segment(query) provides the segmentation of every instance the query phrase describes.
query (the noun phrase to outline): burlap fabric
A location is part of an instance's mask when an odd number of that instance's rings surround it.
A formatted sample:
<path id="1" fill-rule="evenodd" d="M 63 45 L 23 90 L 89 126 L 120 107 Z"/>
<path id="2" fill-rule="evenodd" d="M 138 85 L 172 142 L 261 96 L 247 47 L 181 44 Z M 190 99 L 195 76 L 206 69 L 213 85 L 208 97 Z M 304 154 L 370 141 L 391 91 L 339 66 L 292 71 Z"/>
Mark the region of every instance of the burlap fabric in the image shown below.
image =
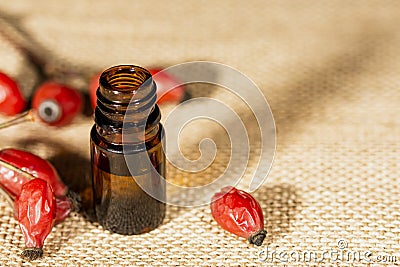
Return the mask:
<path id="1" fill-rule="evenodd" d="M 267 238 L 262 247 L 256 247 L 220 229 L 212 219 L 208 206 L 193 208 L 168 207 L 167 217 L 162 226 L 152 232 L 137 236 L 121 236 L 104 231 L 98 224 L 89 222 L 79 214 L 75 214 L 56 227 L 46 241 L 44 259 L 30 263 L 22 261 L 18 255 L 25 244 L 10 206 L 0 198 L 0 266 L 261 266 L 281 264 L 294 265 L 361 265 L 380 266 L 384 264 L 395 265 L 400 263 L 400 199 L 399 194 L 400 108 L 400 1 L 175 1 L 25 1 L 1 1 L 0 12 L 16 19 L 16 23 L 30 35 L 40 49 L 59 61 L 100 70 L 113 64 L 132 63 L 144 66 L 167 66 L 193 60 L 210 60 L 230 65 L 249 76 L 263 91 L 271 106 L 277 125 L 277 152 L 270 175 L 262 187 L 254 193 L 264 210 Z M 71 127 L 56 129 L 33 123 L 2 130 L 0 134 L 1 147 L 16 147 L 30 150 L 52 161 L 63 176 L 76 182 L 88 176 L 90 117 L 80 116 Z M 0 69 L 17 78 L 26 91 L 35 83 L 35 74 L 26 58 L 2 36 L 0 42 Z M 188 174 L 168 165 L 168 177 L 183 184 L 200 184 L 213 179 L 223 171 L 230 155 L 226 138 L 221 138 L 216 162 L 200 174 Z M 199 154 L 195 138 L 217 135 L 192 125 L 192 131 L 198 134 L 189 141 L 181 141 L 183 150 L 189 158 L 196 158 Z M 233 103 L 236 99 L 224 96 L 223 90 L 204 87 L 191 89 L 194 96 L 212 96 Z M 249 111 L 237 105 L 256 147 L 259 139 Z M 326 251 L 359 253 L 368 258 L 362 260 L 332 257 L 318 262 Z M 257 162 L 257 157 L 251 157 L 243 181 L 249 180 Z M 318 260 L 298 256 L 317 253 Z M 284 262 L 288 257 L 280 252 L 291 254 L 290 263 Z"/>

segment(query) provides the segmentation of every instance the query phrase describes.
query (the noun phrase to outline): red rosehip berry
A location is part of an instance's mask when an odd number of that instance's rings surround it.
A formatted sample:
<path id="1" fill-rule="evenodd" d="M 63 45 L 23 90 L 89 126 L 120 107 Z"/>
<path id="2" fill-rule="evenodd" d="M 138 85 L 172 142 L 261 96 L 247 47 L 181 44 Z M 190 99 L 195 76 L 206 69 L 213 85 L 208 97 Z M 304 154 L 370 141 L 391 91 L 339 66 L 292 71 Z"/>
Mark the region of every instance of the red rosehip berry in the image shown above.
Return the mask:
<path id="1" fill-rule="evenodd" d="M 184 86 L 180 83 L 178 79 L 172 75 L 161 69 L 157 68 L 150 68 L 149 71 L 153 76 L 153 78 L 157 86 L 157 98 L 158 96 L 157 103 L 160 104 L 166 103 L 168 102 L 177 103 L 181 102 L 185 95 L 185 90 Z"/>
<path id="2" fill-rule="evenodd" d="M 72 210 L 72 203 L 70 198 L 66 196 L 56 196 L 56 213 L 55 224 L 57 224 L 63 221 L 68 217 Z"/>
<path id="3" fill-rule="evenodd" d="M 51 185 L 41 179 L 37 178 L 25 183 L 22 187 L 21 194 L 15 199 L 15 208 L 19 225 L 24 236 L 26 247 L 22 253 L 22 257 L 26 258 L 30 260 L 34 260 L 42 256 L 43 252 L 42 249 L 46 238 L 51 231 L 54 225 L 56 216 L 56 200 Z"/>
<path id="4" fill-rule="evenodd" d="M 24 110 L 26 106 L 26 102 L 24 97 L 22 95 L 19 87 L 17 83 L 11 78 L 5 74 L 0 72 L 0 113 L 5 115 L 12 116 L 18 114 Z"/>
<path id="5" fill-rule="evenodd" d="M 9 197 L 10 203 L 21 194 L 22 186 L 26 183 L 36 178 L 41 178 L 51 185 L 55 193 L 57 205 L 56 206 L 56 219 L 55 223 L 57 224 L 63 221 L 73 209 L 73 203 L 77 205 L 78 200 L 66 196 L 68 191 L 67 186 L 63 183 L 54 167 L 47 161 L 31 153 L 26 151 L 8 148 L 0 151 L 0 187 Z M 15 208 L 18 205 L 14 203 Z"/>
<path id="6" fill-rule="evenodd" d="M 14 196 L 19 195 L 23 184 L 32 179 L 28 176 L 24 175 L 26 173 L 33 177 L 40 178 L 48 182 L 54 190 L 56 196 L 65 196 L 69 188 L 64 184 L 55 168 L 54 168 L 52 164 L 40 157 L 26 151 L 12 148 L 8 148 L 6 149 L 0 150 L 0 185 L 8 191 Z M 8 166 L 1 164 L 3 162 Z M 9 168 L 10 164 L 12 169 Z"/>
<path id="7" fill-rule="evenodd" d="M 266 232 L 264 229 L 264 222 L 262 210 L 258 202 L 249 194 L 243 191 L 230 186 L 221 189 L 221 192 L 216 193 L 212 198 L 212 201 L 210 205 L 212 216 L 222 228 L 232 233 L 241 237 L 247 238 L 250 243 L 260 246 L 265 238 Z"/>
<path id="8" fill-rule="evenodd" d="M 34 93 L 32 101 L 32 107 L 36 112 L 41 121 L 52 126 L 63 126 L 71 122 L 81 110 L 83 101 L 81 94 L 77 91 L 65 85 L 54 82 L 46 82 L 39 87 Z"/>
<path id="9" fill-rule="evenodd" d="M 99 86 L 99 80 L 101 75 L 101 71 L 100 73 L 98 73 L 91 78 L 89 85 L 89 94 L 91 102 L 93 109 L 97 106 L 97 95 L 96 97 L 97 90 Z"/>

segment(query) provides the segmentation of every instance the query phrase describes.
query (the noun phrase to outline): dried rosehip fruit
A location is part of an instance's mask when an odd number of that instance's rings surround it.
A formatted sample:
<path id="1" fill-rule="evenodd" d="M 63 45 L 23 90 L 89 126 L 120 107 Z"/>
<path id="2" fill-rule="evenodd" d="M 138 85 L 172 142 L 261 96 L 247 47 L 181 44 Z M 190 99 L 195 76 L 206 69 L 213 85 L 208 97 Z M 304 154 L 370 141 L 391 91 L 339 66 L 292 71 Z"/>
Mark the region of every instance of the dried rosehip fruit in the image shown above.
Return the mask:
<path id="1" fill-rule="evenodd" d="M 241 237 L 247 238 L 250 243 L 260 246 L 265 238 L 267 232 L 264 229 L 264 222 L 262 210 L 258 202 L 249 194 L 243 191 L 230 186 L 221 189 L 221 192 L 216 193 L 212 198 L 212 201 L 210 205 L 212 216 L 222 228 L 232 233 Z"/>
<path id="2" fill-rule="evenodd" d="M 46 181 L 51 185 L 55 192 L 57 205 L 56 214 L 56 223 L 62 222 L 69 214 L 74 209 L 79 209 L 79 202 L 76 198 L 70 198 L 67 186 L 63 183 L 54 167 L 47 161 L 29 152 L 21 150 L 8 148 L 9 149 L 0 150 L 0 188 L 13 200 L 20 195 L 22 187 L 24 184 L 36 178 L 40 178 Z"/>
<path id="3" fill-rule="evenodd" d="M 17 83 L 11 78 L 5 74 L 0 72 L 0 113 L 10 116 L 13 116 L 23 111 L 26 105 L 26 101 L 22 95 L 19 87 Z"/>
<path id="4" fill-rule="evenodd" d="M 83 101 L 81 94 L 73 88 L 54 82 L 46 82 L 39 87 L 34 93 L 32 101 L 32 107 L 36 112 L 41 121 L 51 126 L 63 126 L 71 122 L 81 110 Z"/>
<path id="5" fill-rule="evenodd" d="M 30 260 L 34 260 L 42 256 L 43 252 L 42 249 L 46 238 L 51 231 L 54 225 L 56 216 L 56 200 L 51 185 L 41 179 L 37 178 L 25 183 L 22 187 L 21 193 L 15 200 L 16 205 L 15 207 L 18 220 L 21 230 L 24 236 L 26 247 L 22 253 L 22 257 L 26 258 Z"/>
<path id="6" fill-rule="evenodd" d="M 40 178 L 48 182 L 54 190 L 56 196 L 65 196 L 69 188 L 63 183 L 56 170 L 49 162 L 29 152 L 22 150 L 11 148 L 0 150 L 0 160 L 16 168 L 12 169 L 8 168 L 0 164 L 0 184 L 8 189 L 14 196 L 19 195 L 22 185 L 30 179 L 22 174 L 27 173 L 37 178 Z"/>
<path id="7" fill-rule="evenodd" d="M 56 213 L 55 224 L 57 224 L 65 220 L 69 215 L 71 213 L 73 204 L 72 203 L 70 198 L 66 196 L 56 196 Z"/>

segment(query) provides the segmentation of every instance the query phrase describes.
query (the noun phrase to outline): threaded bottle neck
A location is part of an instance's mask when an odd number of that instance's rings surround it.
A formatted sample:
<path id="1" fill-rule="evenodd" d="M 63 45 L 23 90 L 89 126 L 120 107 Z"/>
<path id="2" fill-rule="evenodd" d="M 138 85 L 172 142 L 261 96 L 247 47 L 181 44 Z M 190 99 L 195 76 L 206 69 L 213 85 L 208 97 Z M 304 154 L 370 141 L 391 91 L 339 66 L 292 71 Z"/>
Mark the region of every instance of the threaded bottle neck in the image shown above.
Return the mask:
<path id="1" fill-rule="evenodd" d="M 122 65 L 112 67 L 104 71 L 100 77 L 99 86 L 97 93 L 97 106 L 100 112 L 108 119 L 113 121 L 117 124 L 123 122 L 124 119 L 137 124 L 143 123 L 147 118 L 155 104 L 156 100 L 156 86 L 150 73 L 145 69 L 137 66 L 129 65 Z"/>
<path id="2" fill-rule="evenodd" d="M 99 87 L 97 91 L 97 106 L 95 110 L 95 121 L 99 134 L 109 142 L 114 143 L 122 143 L 122 138 L 121 136 L 123 132 L 128 134 L 132 133 L 136 134 L 145 131 L 150 133 L 152 128 L 157 126 L 160 120 L 160 112 L 157 106 L 155 109 L 156 97 L 156 85 L 152 78 L 151 74 L 145 69 L 137 66 L 129 65 L 120 65 L 109 68 L 101 74 L 99 82 Z"/>

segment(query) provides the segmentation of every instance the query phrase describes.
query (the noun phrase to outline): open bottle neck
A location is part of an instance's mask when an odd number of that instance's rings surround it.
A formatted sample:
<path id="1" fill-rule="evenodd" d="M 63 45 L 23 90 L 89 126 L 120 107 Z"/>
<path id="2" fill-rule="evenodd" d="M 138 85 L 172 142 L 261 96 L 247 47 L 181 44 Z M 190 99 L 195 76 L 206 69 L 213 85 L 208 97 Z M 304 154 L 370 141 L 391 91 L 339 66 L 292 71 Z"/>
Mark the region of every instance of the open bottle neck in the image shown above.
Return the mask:
<path id="1" fill-rule="evenodd" d="M 97 106 L 95 110 L 95 116 L 96 130 L 100 138 L 109 143 L 115 144 L 132 143 L 143 143 L 154 135 L 154 132 L 158 132 L 158 126 L 160 119 L 160 111 L 156 104 L 156 85 L 152 78 L 151 74 L 145 69 L 140 67 L 129 65 L 120 65 L 108 69 L 101 74 L 99 82 L 99 87 L 97 91 Z"/>

